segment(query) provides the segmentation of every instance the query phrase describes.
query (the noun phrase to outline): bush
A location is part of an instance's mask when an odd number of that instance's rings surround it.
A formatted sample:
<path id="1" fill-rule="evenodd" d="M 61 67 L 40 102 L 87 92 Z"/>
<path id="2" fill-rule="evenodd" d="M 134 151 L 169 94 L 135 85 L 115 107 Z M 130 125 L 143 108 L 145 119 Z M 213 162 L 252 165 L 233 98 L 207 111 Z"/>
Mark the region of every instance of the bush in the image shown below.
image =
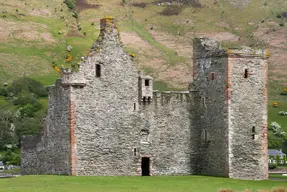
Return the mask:
<path id="1" fill-rule="evenodd" d="M 279 111 L 279 115 L 283 116 L 287 116 L 287 111 L 285 112 L 283 111 Z"/>
<path id="2" fill-rule="evenodd" d="M 8 92 L 13 94 L 14 96 L 19 94 L 20 93 L 24 91 L 27 91 L 36 94 L 36 95 L 41 97 L 42 96 L 47 96 L 48 94 L 46 90 L 43 85 L 39 82 L 33 79 L 26 77 L 22 77 L 24 78 L 20 78 L 14 81 L 10 87 L 8 87 Z"/>
<path id="3" fill-rule="evenodd" d="M 2 96 L 7 97 L 8 95 L 8 90 L 4 87 L 0 87 L 0 96 Z"/>
<path id="4" fill-rule="evenodd" d="M 268 167 L 269 169 L 273 169 L 277 168 L 277 164 L 273 163 L 269 164 L 268 163 Z"/>
<path id="5" fill-rule="evenodd" d="M 280 136 L 284 136 L 286 134 L 281 127 L 281 125 L 280 125 L 276 122 L 272 122 L 271 124 L 271 128 L 273 132 L 274 135 Z"/>
<path id="6" fill-rule="evenodd" d="M 75 9 L 75 4 L 76 4 L 75 0 L 64 0 L 65 5 L 66 4 L 69 9 Z"/>

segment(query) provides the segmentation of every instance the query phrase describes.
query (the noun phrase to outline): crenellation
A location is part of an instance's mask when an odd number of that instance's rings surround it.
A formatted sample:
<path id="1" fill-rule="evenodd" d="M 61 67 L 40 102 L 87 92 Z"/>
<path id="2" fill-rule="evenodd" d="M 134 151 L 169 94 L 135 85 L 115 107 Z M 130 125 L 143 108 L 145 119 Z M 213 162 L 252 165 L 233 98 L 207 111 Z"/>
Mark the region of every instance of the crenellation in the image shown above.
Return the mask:
<path id="1" fill-rule="evenodd" d="M 241 179 L 264 179 L 268 178 L 267 165 L 267 64 L 268 51 L 245 48 L 234 50 L 229 49 L 223 50 L 215 40 L 204 38 L 196 38 L 193 43 L 194 73 L 194 78 L 187 91 L 161 91 L 153 90 L 153 81 L 152 77 L 139 73 L 130 56 L 124 52 L 116 24 L 115 19 L 108 17 L 101 20 L 101 31 L 99 37 L 92 46 L 90 53 L 77 71 L 62 69 L 61 77 L 50 90 L 48 112 L 40 135 L 35 137 L 25 137 L 22 141 L 22 174 L 66 174 L 78 176 L 83 175 L 106 176 L 135 175 L 189 175 L 194 174 L 222 176 Z"/>

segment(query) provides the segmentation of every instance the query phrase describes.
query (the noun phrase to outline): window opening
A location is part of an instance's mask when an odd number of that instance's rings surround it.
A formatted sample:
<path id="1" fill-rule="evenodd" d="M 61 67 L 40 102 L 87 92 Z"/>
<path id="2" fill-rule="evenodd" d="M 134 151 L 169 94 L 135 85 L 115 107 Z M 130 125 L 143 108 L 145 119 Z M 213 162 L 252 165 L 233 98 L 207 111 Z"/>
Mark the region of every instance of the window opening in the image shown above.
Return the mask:
<path id="1" fill-rule="evenodd" d="M 151 97 L 148 97 L 148 103 L 152 102 L 151 101 Z"/>
<path id="2" fill-rule="evenodd" d="M 136 109 L 136 103 L 134 103 L 134 112 Z"/>
<path id="3" fill-rule="evenodd" d="M 145 79 L 145 86 L 149 86 L 149 80 L 147 79 Z"/>
<path id="4" fill-rule="evenodd" d="M 252 139 L 255 140 L 255 126 L 253 126 L 252 129 Z"/>
<path id="5" fill-rule="evenodd" d="M 204 134 L 203 132 L 204 135 L 203 136 L 204 142 L 207 142 L 207 130 L 204 130 Z"/>
<path id="6" fill-rule="evenodd" d="M 135 148 L 134 147 L 133 152 L 134 156 L 138 155 L 137 154 L 137 149 Z"/>
<path id="7" fill-rule="evenodd" d="M 244 78 L 248 78 L 248 69 L 245 69 Z"/>
<path id="8" fill-rule="evenodd" d="M 145 106 L 146 102 L 146 97 L 143 97 L 143 103 Z"/>
<path id="9" fill-rule="evenodd" d="M 215 75 L 212 71 L 211 76 L 211 80 L 214 80 L 215 79 Z"/>
<path id="10" fill-rule="evenodd" d="M 101 77 L 101 65 L 100 64 L 96 64 L 96 77 Z"/>

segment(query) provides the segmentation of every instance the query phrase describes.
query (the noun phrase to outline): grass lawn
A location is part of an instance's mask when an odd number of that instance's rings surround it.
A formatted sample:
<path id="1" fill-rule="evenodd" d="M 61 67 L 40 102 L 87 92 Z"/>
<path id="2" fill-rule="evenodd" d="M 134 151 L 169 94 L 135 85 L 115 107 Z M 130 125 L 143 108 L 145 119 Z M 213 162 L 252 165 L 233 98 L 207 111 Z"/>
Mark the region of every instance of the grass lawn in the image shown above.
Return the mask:
<path id="1" fill-rule="evenodd" d="M 167 192 L 174 191 L 179 192 L 177 191 L 204 192 L 215 192 L 219 189 L 224 188 L 229 188 L 238 191 L 242 191 L 246 189 L 256 190 L 261 189 L 269 190 L 275 187 L 283 187 L 287 188 L 287 184 L 286 181 L 246 181 L 215 177 L 195 176 L 172 176 L 150 177 L 80 177 L 58 176 L 25 176 L 9 179 L 0 179 L 0 191 L 27 192 L 31 192 L 35 191 L 39 192 L 46 191 L 52 192 L 68 191 L 95 192 L 99 191 L 110 192 L 157 192 L 162 191 Z"/>

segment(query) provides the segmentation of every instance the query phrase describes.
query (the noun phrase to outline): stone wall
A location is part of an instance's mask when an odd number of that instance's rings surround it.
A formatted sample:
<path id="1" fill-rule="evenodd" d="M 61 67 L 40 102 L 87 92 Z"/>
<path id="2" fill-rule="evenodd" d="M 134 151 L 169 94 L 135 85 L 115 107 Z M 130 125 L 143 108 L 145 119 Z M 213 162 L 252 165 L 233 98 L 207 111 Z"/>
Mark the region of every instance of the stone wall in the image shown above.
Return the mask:
<path id="1" fill-rule="evenodd" d="M 229 112 L 230 123 L 229 134 L 230 150 L 229 148 L 230 158 L 230 178 L 259 179 L 266 179 L 268 175 L 267 138 L 267 63 L 265 57 L 265 52 L 260 50 L 256 51 L 251 49 L 246 48 L 239 50 L 230 50 L 229 61 L 228 60 L 230 72 L 232 73 L 230 81 L 231 92 Z"/>
<path id="2" fill-rule="evenodd" d="M 196 126 L 201 132 L 200 150 L 199 173 L 205 175 L 228 176 L 228 125 L 226 95 L 225 96 L 226 86 L 226 78 L 227 54 L 225 50 L 220 50 L 218 44 L 214 40 L 202 38 L 194 39 L 194 68 L 196 71 L 196 75 L 193 83 L 198 91 L 198 95 L 201 97 L 196 108 L 199 116 L 199 122 Z"/>
<path id="3" fill-rule="evenodd" d="M 48 112 L 46 117 L 44 121 L 43 127 L 41 131 L 41 135 L 32 137 L 30 136 L 26 137 L 22 140 L 21 159 L 21 170 L 22 174 L 70 174 L 69 153 L 70 150 L 69 145 L 69 125 L 68 121 L 69 105 L 69 90 L 66 88 L 65 90 L 61 85 L 61 80 L 57 80 L 56 85 L 51 88 L 49 96 Z"/>
<path id="4" fill-rule="evenodd" d="M 192 173 L 191 168 L 191 155 L 196 154 L 196 149 L 191 147 L 191 136 L 192 126 L 190 113 L 190 107 L 192 99 L 189 92 L 179 93 L 160 93 L 156 92 L 152 95 L 148 95 L 154 100 L 144 102 L 141 98 L 143 93 L 141 92 L 140 87 L 147 88 L 142 80 L 149 79 L 152 84 L 151 77 L 138 78 L 141 77 L 129 57 L 123 50 L 121 43 L 118 39 L 118 33 L 115 24 L 113 20 L 106 20 L 100 35 L 101 39 L 94 44 L 91 54 L 86 58 L 86 62 L 81 65 L 78 73 L 71 74 L 69 78 L 74 83 L 71 83 L 71 96 L 75 109 L 75 130 L 73 148 L 74 163 L 75 167 L 72 166 L 72 172 L 76 175 L 141 175 L 141 157 L 149 157 L 151 162 L 151 174 L 156 175 L 169 175 L 188 174 Z M 81 82 L 75 82 L 76 76 L 84 76 L 86 80 L 81 80 L 86 85 L 82 86 L 76 86 L 74 85 Z M 101 76 L 97 78 L 96 69 L 96 65 L 101 65 Z M 66 84 L 70 84 L 68 80 Z"/>
<path id="5" fill-rule="evenodd" d="M 43 174 L 98 175 L 142 175 L 142 158 L 149 158 L 149 165 L 150 175 L 185 175 L 196 174 L 222 176 L 244 179 L 265 179 L 267 175 L 267 69 L 266 60 L 262 59 L 266 53 L 249 49 L 241 51 L 221 50 L 214 40 L 200 38 L 194 39 L 194 79 L 189 91 L 179 92 L 164 92 L 152 91 L 152 78 L 139 73 L 129 57 L 123 50 L 115 20 L 111 18 L 101 19 L 101 31 L 99 37 L 92 47 L 90 53 L 81 64 L 78 72 L 62 69 L 62 77 L 52 89 L 49 98 L 49 107 L 47 116 L 40 136 L 24 138 L 22 142 L 22 173 L 27 174 Z"/>
<path id="6" fill-rule="evenodd" d="M 138 140 L 135 148 L 139 149 L 139 153 L 137 157 L 134 157 L 140 161 L 140 157 L 146 156 L 151 158 L 152 162 L 151 171 L 151 175 L 187 175 L 195 173 L 196 162 L 195 162 L 198 149 L 197 150 L 196 145 L 192 145 L 196 140 L 196 130 L 194 126 L 190 112 L 192 108 L 193 95 L 187 91 L 188 92 L 154 92 L 153 101 L 151 104 L 141 105 L 138 117 L 139 118 L 136 122 L 137 134 Z M 148 132 L 148 142 L 141 134 L 144 130 Z M 138 164 L 140 170 L 140 163 L 139 165 Z"/>

